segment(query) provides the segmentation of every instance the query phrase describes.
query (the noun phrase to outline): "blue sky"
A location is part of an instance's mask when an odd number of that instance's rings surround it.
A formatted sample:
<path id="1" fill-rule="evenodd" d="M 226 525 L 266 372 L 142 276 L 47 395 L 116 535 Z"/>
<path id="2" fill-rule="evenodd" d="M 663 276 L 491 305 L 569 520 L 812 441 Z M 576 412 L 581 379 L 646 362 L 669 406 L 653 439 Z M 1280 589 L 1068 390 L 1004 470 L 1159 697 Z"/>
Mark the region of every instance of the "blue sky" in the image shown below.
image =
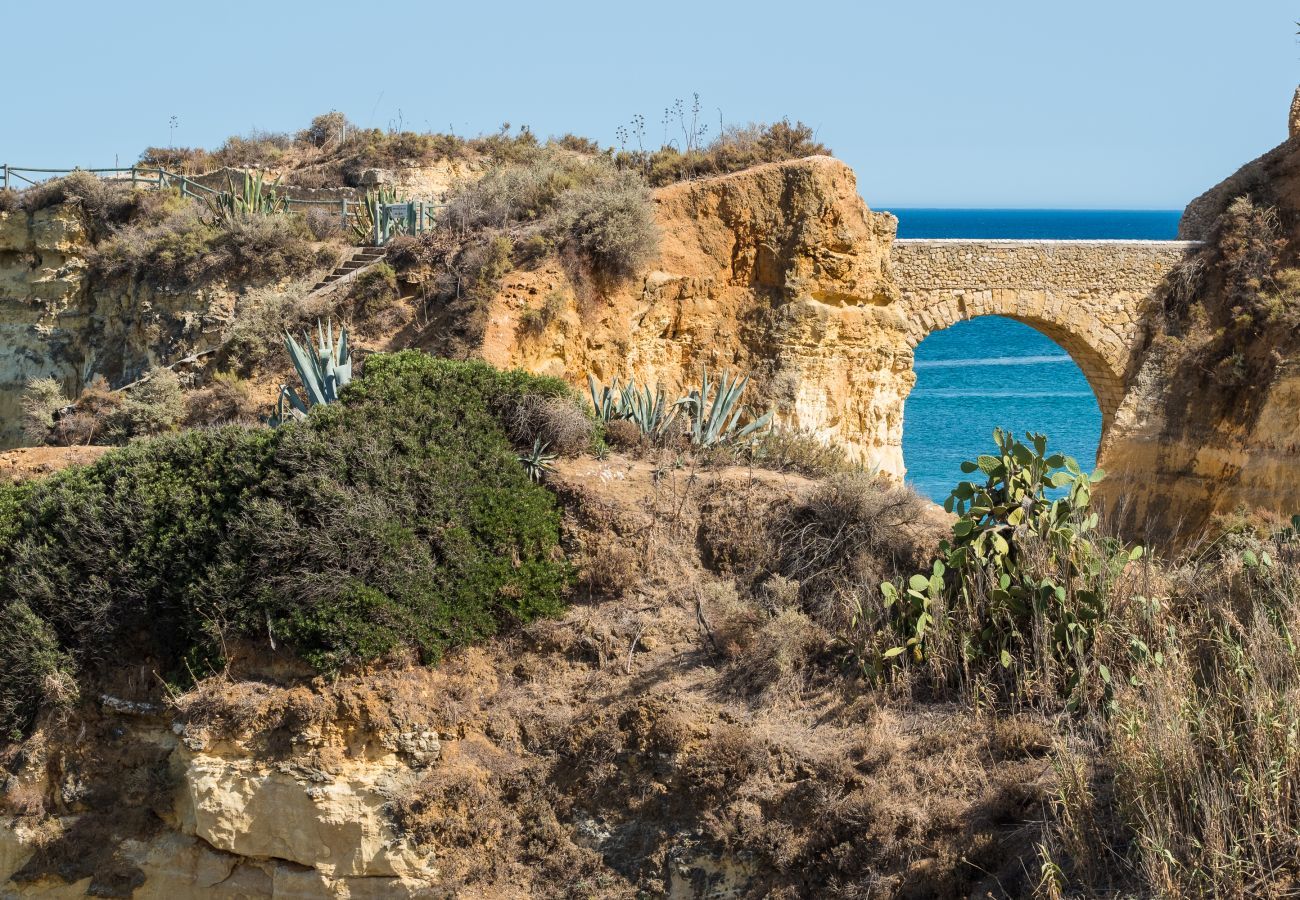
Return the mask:
<path id="1" fill-rule="evenodd" d="M 612 144 L 618 126 L 641 112 L 655 138 L 665 105 L 698 92 L 711 123 L 799 117 L 858 172 L 860 193 L 874 206 L 1176 208 L 1285 137 L 1286 112 L 1300 73 L 1300 48 L 1294 33 L 1300 7 L 1277 0 L 1126 0 L 1069 4 L 1047 0 L 819 3 L 597 2 L 358 2 L 78 3 L 12 4 L 5 10 L 7 91 L 0 113 L 0 162 L 32 166 L 128 164 L 147 144 L 168 144 L 168 117 L 178 116 L 177 145 L 216 146 L 225 136 L 254 128 L 296 131 L 316 113 L 337 107 L 361 125 L 427 128 L 470 134 L 526 123 L 540 134 L 581 133 Z"/>

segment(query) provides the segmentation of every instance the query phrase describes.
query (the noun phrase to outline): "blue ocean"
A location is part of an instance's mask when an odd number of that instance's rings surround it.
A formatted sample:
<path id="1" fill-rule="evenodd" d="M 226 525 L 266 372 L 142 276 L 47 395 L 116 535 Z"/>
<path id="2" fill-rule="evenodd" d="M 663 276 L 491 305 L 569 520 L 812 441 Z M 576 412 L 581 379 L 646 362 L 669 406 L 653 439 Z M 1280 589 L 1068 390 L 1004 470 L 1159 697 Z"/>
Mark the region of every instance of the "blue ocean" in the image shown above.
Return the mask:
<path id="1" fill-rule="evenodd" d="M 971 320 L 931 334 L 915 349 L 916 384 L 905 405 L 903 448 L 908 480 L 921 495 L 942 503 L 955 483 L 963 478 L 959 464 L 991 449 L 993 427 L 1047 434 L 1050 447 L 1075 457 L 1086 470 L 1095 467 L 1101 423 L 1098 403 L 1081 371 L 1056 343 L 1031 327 L 1003 317 L 990 316 Z M 1173 240 L 1181 211 L 889 209 L 899 218 L 898 236 L 904 238 L 1113 239 Z"/>

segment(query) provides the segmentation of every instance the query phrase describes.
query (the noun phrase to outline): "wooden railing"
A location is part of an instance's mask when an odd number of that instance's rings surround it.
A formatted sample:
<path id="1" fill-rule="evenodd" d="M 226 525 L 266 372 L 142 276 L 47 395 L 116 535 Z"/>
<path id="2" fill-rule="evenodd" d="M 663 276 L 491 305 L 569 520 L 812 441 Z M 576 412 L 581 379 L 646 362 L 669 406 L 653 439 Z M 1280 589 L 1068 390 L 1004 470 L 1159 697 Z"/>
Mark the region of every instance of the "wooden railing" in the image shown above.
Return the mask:
<path id="1" fill-rule="evenodd" d="M 93 174 L 104 180 L 162 189 L 177 186 L 182 196 L 196 197 L 217 196 L 228 192 L 211 188 L 183 174 L 171 172 L 161 167 L 133 167 L 55 169 L 22 167 L 0 164 L 5 190 L 17 186 L 18 181 L 25 182 L 25 186 L 35 186 L 42 180 L 29 175 L 60 176 L 79 171 Z M 369 239 L 377 246 L 382 246 L 397 234 L 417 234 L 432 229 L 436 221 L 436 214 L 445 204 L 420 201 L 380 206 L 380 213 L 373 222 L 373 233 Z M 349 214 L 366 201 L 344 198 L 333 200 L 300 199 L 285 197 L 287 208 L 317 206 L 336 207 L 339 211 L 341 227 L 346 231 L 350 228 Z"/>

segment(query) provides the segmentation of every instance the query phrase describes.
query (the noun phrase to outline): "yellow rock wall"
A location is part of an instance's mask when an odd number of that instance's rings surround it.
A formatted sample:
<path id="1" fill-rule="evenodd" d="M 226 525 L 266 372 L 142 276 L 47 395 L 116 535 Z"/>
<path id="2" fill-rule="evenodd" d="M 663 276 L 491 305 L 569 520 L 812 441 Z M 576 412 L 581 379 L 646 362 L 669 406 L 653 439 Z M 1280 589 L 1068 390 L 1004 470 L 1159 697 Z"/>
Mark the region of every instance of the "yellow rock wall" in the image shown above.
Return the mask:
<path id="1" fill-rule="evenodd" d="M 508 275 L 490 308 L 482 355 L 493 364 L 560 376 L 584 388 L 588 372 L 605 381 L 631 375 L 678 391 L 697 380 L 702 366 L 753 373 L 746 401 L 755 408 L 774 408 L 782 422 L 843 444 L 868 463 L 901 476 L 902 402 L 914 381 L 906 325 L 889 272 L 889 250 L 897 222 L 891 215 L 871 212 L 858 195 L 853 171 L 835 159 L 815 157 L 793 162 L 767 165 L 729 176 L 673 186 L 655 193 L 655 214 L 663 235 L 658 257 L 643 278 L 607 291 L 577 290 L 558 264 Z M 549 305 L 554 310 L 541 328 L 529 314 Z"/>

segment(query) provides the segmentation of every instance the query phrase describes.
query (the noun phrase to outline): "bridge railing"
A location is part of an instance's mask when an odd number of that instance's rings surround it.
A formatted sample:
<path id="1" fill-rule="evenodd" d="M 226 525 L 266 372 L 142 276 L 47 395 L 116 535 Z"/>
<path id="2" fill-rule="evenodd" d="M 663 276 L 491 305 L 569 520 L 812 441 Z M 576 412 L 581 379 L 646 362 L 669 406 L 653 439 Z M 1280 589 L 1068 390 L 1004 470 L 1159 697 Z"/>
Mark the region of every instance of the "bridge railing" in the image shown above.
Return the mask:
<path id="1" fill-rule="evenodd" d="M 228 192 L 212 188 L 188 176 L 159 167 L 132 166 L 126 167 L 58 169 L 14 166 L 0 163 L 4 189 L 35 186 L 51 177 L 64 176 L 77 172 L 94 174 L 103 180 L 159 189 L 177 187 L 182 195 L 199 198 L 222 195 Z M 397 234 L 417 234 L 431 229 L 435 225 L 437 212 L 444 208 L 446 204 L 421 201 L 381 206 L 378 220 L 373 223 L 373 242 L 380 247 Z M 304 199 L 285 197 L 287 208 L 316 206 L 338 208 L 340 226 L 347 232 L 351 224 L 349 217 L 365 204 L 364 200 L 343 198 L 335 199 Z M 47 178 L 32 178 L 43 175 Z"/>

